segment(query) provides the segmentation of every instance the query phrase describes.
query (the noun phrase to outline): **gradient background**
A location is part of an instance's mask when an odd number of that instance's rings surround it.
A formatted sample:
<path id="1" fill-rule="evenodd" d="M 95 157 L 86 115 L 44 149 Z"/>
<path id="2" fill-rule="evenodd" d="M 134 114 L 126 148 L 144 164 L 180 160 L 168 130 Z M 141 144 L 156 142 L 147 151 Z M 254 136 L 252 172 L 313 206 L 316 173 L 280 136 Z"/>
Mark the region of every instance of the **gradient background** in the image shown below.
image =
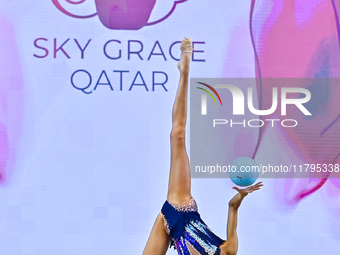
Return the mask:
<path id="1" fill-rule="evenodd" d="M 103 25 L 98 16 L 86 19 L 73 18 L 64 14 L 50 1 L 10 1 L 0 0 L 0 169 L 0 252 L 7 255 L 28 254 L 49 255 L 70 254 L 141 254 L 155 219 L 166 197 L 170 160 L 169 134 L 171 127 L 171 110 L 175 95 L 179 76 L 175 61 L 169 55 L 169 45 L 188 36 L 201 43 L 194 48 L 205 52 L 197 53 L 197 58 L 206 60 L 192 62 L 191 77 L 215 78 L 226 77 L 258 77 L 260 64 L 263 77 L 338 77 L 340 67 L 337 12 L 333 9 L 340 4 L 328 0 L 308 1 L 233 1 L 191 0 L 178 4 L 172 15 L 161 23 L 136 30 L 111 30 Z M 240 209 L 238 226 L 239 242 L 239 254 L 333 254 L 340 250 L 340 180 L 326 178 L 321 180 L 305 180 L 264 179 L 264 188 L 247 198 Z M 321 163 L 337 160 L 339 140 L 339 124 L 335 122 L 332 135 L 318 144 L 318 151 L 328 148 L 333 158 L 318 157 L 308 151 L 310 138 L 295 134 L 288 134 L 272 129 L 263 133 L 256 157 L 274 164 L 285 159 L 289 162 L 311 162 L 317 159 Z M 192 179 L 192 192 L 199 206 L 202 218 L 216 234 L 225 239 L 227 204 L 235 192 L 229 179 Z M 314 104 L 319 114 L 312 124 L 306 124 L 305 132 L 318 133 L 339 116 L 339 104 L 334 99 L 339 93 L 339 87 L 328 85 L 326 93 L 332 97 L 325 97 Z M 114 91 L 107 86 L 100 86 L 88 95 L 72 87 L 70 77 L 79 68 L 91 73 L 93 84 L 97 81 L 102 71 L 106 71 Z M 60 4 L 71 14 L 87 16 L 96 13 L 96 1 L 87 0 L 80 4 L 59 0 Z M 157 0 L 149 18 L 149 23 L 161 19 L 171 10 L 174 1 Z M 168 74 L 167 91 L 158 86 L 152 91 L 152 71 L 160 71 Z M 127 40 L 138 40 L 143 43 L 142 60 L 133 54 L 128 60 Z M 122 58 L 110 61 L 103 53 L 104 43 L 114 39 L 122 42 L 109 48 L 113 55 L 121 48 Z M 156 55 L 147 60 L 155 41 L 159 41 L 167 60 Z M 248 135 L 253 147 L 238 148 L 237 153 L 252 154 L 257 137 L 256 133 Z M 129 91 L 132 81 L 139 70 L 149 90 L 142 86 L 135 86 Z M 70 59 L 60 51 L 53 57 L 53 44 L 55 37 L 59 46 L 70 38 L 64 48 Z M 33 55 L 44 55 L 45 51 L 33 46 L 36 38 L 47 38 L 38 44 L 48 49 L 49 53 L 45 58 L 38 58 Z M 129 70 L 124 76 L 123 89 L 119 89 L 119 75 L 112 70 Z M 83 46 L 91 39 L 83 60 L 74 38 Z M 253 3 L 253 43 L 249 27 L 250 11 Z M 231 147 L 242 133 L 229 136 Z M 113 1 L 123 10 L 125 1 Z M 173 53 L 179 58 L 178 44 Z M 254 53 L 254 44 L 257 48 L 257 59 Z M 278 147 L 286 147 L 284 153 Z M 168 254 L 177 254 L 169 250 Z"/>

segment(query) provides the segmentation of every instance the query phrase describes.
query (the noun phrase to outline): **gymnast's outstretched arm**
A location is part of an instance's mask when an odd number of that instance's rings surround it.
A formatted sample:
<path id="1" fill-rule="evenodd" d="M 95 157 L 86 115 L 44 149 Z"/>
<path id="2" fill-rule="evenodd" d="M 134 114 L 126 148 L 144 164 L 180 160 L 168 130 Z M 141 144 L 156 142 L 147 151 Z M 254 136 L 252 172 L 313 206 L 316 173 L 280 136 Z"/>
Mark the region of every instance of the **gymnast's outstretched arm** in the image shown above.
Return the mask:
<path id="1" fill-rule="evenodd" d="M 237 215 L 238 209 L 241 204 L 242 200 L 250 193 L 251 193 L 256 190 L 261 190 L 259 189 L 263 186 L 262 182 L 258 182 L 258 183 L 252 186 L 242 189 L 236 187 L 232 187 L 239 192 L 230 200 L 229 205 L 228 215 L 227 230 L 227 239 L 220 247 L 222 251 L 223 252 L 227 255 L 236 255 L 238 248 L 238 238 L 236 230 L 237 226 Z"/>

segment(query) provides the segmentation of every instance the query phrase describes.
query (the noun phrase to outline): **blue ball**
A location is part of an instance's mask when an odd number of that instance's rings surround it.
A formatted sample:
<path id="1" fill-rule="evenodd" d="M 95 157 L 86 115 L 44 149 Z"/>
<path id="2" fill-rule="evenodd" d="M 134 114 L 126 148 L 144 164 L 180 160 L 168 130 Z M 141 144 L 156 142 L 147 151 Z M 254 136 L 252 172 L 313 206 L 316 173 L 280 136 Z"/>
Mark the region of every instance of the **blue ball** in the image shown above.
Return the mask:
<path id="1" fill-rule="evenodd" d="M 237 158 L 231 163 L 229 175 L 231 180 L 237 185 L 240 186 L 249 186 L 253 184 L 257 179 L 259 175 L 258 169 L 258 165 L 257 164 L 252 158 L 242 156 L 244 157 L 239 157 Z"/>

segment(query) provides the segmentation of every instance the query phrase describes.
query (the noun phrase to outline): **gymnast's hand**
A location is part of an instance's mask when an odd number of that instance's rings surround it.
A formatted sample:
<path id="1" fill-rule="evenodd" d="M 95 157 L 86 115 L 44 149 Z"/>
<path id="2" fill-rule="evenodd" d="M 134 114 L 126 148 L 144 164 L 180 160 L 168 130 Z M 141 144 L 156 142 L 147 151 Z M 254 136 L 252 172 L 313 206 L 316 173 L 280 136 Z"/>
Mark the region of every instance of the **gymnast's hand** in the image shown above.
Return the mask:
<path id="1" fill-rule="evenodd" d="M 256 190 L 260 190 L 260 186 L 261 187 L 263 186 L 262 182 L 258 182 L 257 184 L 247 187 L 243 189 L 241 189 L 237 187 L 233 187 L 233 189 L 237 190 L 242 196 L 245 196 L 249 194 L 250 193 L 251 193 Z"/>

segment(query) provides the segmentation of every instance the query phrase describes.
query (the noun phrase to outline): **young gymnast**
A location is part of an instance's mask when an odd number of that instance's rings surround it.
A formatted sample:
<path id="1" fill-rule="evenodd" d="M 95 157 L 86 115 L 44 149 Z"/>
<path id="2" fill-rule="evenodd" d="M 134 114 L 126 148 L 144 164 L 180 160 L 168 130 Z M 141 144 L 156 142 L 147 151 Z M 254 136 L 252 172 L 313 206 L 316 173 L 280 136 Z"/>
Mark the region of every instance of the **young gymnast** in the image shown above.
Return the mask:
<path id="1" fill-rule="evenodd" d="M 185 146 L 185 131 L 187 115 L 187 96 L 190 64 L 192 49 L 192 43 L 189 38 L 185 38 L 182 42 L 181 47 L 181 58 L 177 65 L 180 72 L 180 79 L 172 114 L 172 128 L 170 136 L 171 146 L 171 161 L 170 174 L 167 198 L 155 222 L 143 253 L 143 255 L 165 255 L 169 246 L 174 246 L 180 255 L 233 255 L 237 253 L 238 245 L 238 239 L 236 231 L 237 221 L 237 211 L 244 197 L 263 186 L 262 181 L 245 189 L 233 188 L 239 192 L 229 201 L 229 207 L 227 229 L 227 241 L 223 240 L 214 234 L 203 221 L 198 212 L 196 203 L 191 194 L 191 182 L 189 162 Z"/>

